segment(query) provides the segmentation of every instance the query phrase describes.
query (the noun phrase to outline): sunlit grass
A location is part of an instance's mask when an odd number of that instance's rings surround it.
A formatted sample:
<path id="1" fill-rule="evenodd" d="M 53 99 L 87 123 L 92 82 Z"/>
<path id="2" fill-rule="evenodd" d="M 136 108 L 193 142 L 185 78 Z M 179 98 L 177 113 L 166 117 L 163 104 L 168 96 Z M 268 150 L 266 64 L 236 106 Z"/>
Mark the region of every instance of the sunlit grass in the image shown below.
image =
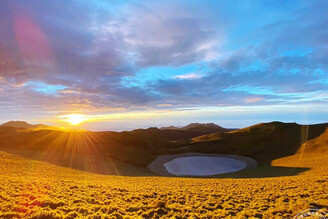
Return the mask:
<path id="1" fill-rule="evenodd" d="M 124 133 L 96 133 L 85 131 L 74 131 L 41 130 L 28 133 L 18 133 L 7 131 L 1 132 L 0 171 L 0 218 L 185 218 L 291 218 L 298 213 L 308 208 L 318 208 L 324 211 L 328 211 L 328 168 L 327 161 L 328 131 L 324 132 L 320 136 L 302 144 L 293 155 L 272 160 L 271 165 L 264 165 L 251 171 L 252 175 L 228 175 L 235 178 L 224 178 L 216 179 L 161 177 L 146 177 L 143 172 L 135 171 L 134 167 L 146 165 L 153 157 L 148 153 L 149 149 L 138 148 L 148 142 L 151 136 L 131 135 Z M 122 167 L 138 175 L 134 177 L 102 175 L 97 173 L 123 174 Z M 251 127 L 257 133 L 268 133 L 271 129 L 269 125 L 262 128 Z M 292 174 L 283 176 L 285 169 L 303 169 Z M 210 135 L 209 138 L 218 138 L 222 135 Z M 201 138 L 194 138 L 199 142 L 205 140 Z M 241 135 L 243 139 L 253 137 Z M 236 131 L 231 138 L 236 139 Z M 134 142 L 134 147 L 128 147 L 132 142 Z M 250 131 L 246 128 L 242 133 Z M 125 161 L 133 162 L 133 166 Z M 121 161 L 118 165 L 116 158 Z"/>
<path id="2" fill-rule="evenodd" d="M 311 162 L 312 158 L 304 155 L 304 166 L 311 166 L 312 170 L 298 176 L 250 179 L 196 179 L 153 177 L 128 177 L 100 175 L 52 165 L 43 162 L 30 160 L 11 154 L 0 152 L 0 218 L 157 218 L 161 217 L 166 218 L 290 218 L 302 210 L 314 207 L 319 207 L 327 211 L 328 201 L 327 197 L 328 185 L 327 165 L 323 165 L 325 158 L 320 159 L 315 163 Z M 298 156 L 274 161 L 278 165 L 286 164 L 291 166 L 298 161 Z"/>

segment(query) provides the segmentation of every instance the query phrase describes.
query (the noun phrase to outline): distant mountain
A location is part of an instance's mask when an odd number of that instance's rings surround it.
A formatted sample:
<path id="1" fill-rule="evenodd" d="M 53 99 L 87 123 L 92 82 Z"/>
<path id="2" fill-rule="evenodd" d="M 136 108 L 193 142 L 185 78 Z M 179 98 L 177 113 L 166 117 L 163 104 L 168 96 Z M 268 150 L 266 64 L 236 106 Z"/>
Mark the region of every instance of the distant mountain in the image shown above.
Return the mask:
<path id="1" fill-rule="evenodd" d="M 46 125 L 40 124 L 33 125 L 28 123 L 24 121 L 10 121 L 5 123 L 4 123 L 1 125 L 0 126 L 4 126 L 17 128 L 34 129 L 44 129 L 49 128 L 51 127 Z"/>
<path id="2" fill-rule="evenodd" d="M 164 130 L 174 130 L 181 129 L 181 127 L 173 126 L 168 126 L 166 127 L 162 127 L 159 129 Z"/>
<path id="3" fill-rule="evenodd" d="M 159 128 L 162 130 L 180 130 L 191 131 L 200 133 L 204 134 L 219 133 L 227 132 L 235 130 L 236 129 L 227 129 L 217 125 L 213 123 L 192 123 L 188 125 L 183 127 L 170 126 L 166 127 Z"/>

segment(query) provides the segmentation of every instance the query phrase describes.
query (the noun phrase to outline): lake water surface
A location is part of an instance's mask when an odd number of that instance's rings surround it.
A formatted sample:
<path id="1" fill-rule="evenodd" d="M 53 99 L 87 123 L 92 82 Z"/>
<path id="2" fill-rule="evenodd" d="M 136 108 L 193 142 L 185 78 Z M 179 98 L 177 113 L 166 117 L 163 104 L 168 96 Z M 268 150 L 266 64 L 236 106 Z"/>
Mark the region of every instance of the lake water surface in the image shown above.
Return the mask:
<path id="1" fill-rule="evenodd" d="M 181 175 L 200 176 L 206 176 L 225 173 L 233 172 L 244 169 L 246 167 L 246 163 L 242 161 L 230 158 L 224 157 L 217 157 L 195 156 L 191 156 L 189 157 L 184 157 L 176 158 L 164 164 L 165 167 L 168 172 L 174 175 L 181 176 Z"/>

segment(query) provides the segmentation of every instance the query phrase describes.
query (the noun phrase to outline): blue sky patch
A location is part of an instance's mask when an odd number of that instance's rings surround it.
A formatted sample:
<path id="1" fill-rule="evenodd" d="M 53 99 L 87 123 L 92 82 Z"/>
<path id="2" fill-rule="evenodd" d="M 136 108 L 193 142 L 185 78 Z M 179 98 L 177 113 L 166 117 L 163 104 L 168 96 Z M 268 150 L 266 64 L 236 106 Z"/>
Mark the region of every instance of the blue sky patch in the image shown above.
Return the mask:
<path id="1" fill-rule="evenodd" d="M 47 95 L 56 95 L 58 92 L 59 91 L 64 89 L 68 87 L 67 86 L 61 85 L 53 85 L 38 81 L 29 81 L 26 85 L 32 88 L 32 90 L 37 91 L 35 92 L 41 93 Z"/>

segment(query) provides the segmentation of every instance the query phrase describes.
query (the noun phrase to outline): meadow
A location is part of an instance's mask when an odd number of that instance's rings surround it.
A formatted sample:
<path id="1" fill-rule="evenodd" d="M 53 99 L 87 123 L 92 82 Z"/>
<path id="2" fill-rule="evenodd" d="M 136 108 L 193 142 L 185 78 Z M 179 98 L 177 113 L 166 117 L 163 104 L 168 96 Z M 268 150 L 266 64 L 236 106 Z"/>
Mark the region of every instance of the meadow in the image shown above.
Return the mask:
<path id="1" fill-rule="evenodd" d="M 119 133 L 109 132 L 100 133 L 86 132 L 66 132 L 46 130 L 32 131 L 7 127 L 0 127 L 0 218 L 138 218 L 287 218 L 291 218 L 305 209 L 315 208 L 328 212 L 328 135 L 327 124 L 308 126 L 300 126 L 295 124 L 265 123 L 226 133 L 217 133 L 193 137 L 196 133 L 175 130 L 167 132 L 156 129 L 139 130 Z M 196 152 L 240 154 L 257 160 L 259 165 L 252 169 L 205 178 L 197 177 L 167 177 L 157 176 L 146 168 L 148 163 L 160 154 L 179 152 Z"/>
<path id="2" fill-rule="evenodd" d="M 58 166 L 39 161 L 32 160 L 8 153 L 0 152 L 0 218 L 291 218 L 302 210 L 310 208 L 318 208 L 328 211 L 328 166 L 326 162 L 328 157 L 321 154 L 303 154 L 301 165 L 312 169 L 295 176 L 245 179 L 247 178 L 233 179 L 229 178 L 219 179 L 210 179 L 167 177 L 133 177 L 101 175 Z M 273 161 L 273 165 L 280 166 L 295 166 L 299 163 L 300 153 L 293 156 Z"/>

